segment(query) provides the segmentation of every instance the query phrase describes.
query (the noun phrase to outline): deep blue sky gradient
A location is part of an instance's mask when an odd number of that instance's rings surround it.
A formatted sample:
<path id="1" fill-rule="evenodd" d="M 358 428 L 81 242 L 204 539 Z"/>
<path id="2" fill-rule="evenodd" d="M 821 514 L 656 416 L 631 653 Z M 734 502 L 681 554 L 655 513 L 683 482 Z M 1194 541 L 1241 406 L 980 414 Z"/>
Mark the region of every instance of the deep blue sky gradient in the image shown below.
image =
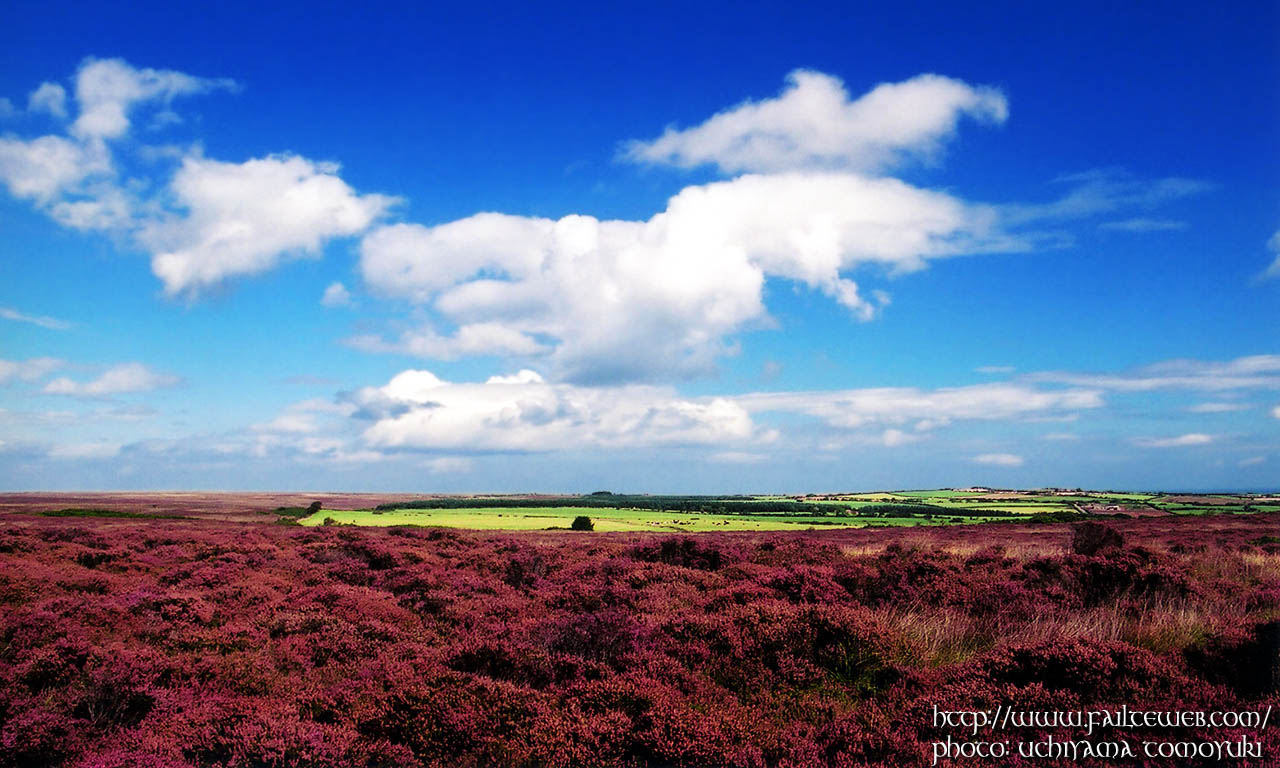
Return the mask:
<path id="1" fill-rule="evenodd" d="M 1013 366 L 1018 374 L 1049 370 L 1119 372 L 1177 357 L 1213 362 L 1280 352 L 1280 280 L 1258 278 L 1274 257 L 1265 244 L 1280 224 L 1280 7 L 1278 3 L 891 3 L 558 4 L 134 3 L 123 5 L 23 1 L 0 9 L 0 93 L 18 107 L 42 80 L 66 84 L 85 57 L 120 57 L 131 64 L 236 80 L 242 88 L 178 100 L 183 123 L 158 132 L 136 129 L 125 142 L 200 141 L 205 155 L 232 163 L 281 152 L 342 163 L 342 178 L 356 190 L 402 197 L 392 219 L 434 225 L 485 211 L 549 217 L 649 218 L 683 187 L 715 178 L 711 171 L 640 167 L 618 161 L 622 141 L 656 137 L 667 125 L 691 126 L 744 100 L 773 97 L 789 71 L 804 67 L 841 77 L 853 95 L 927 72 L 1000 88 L 1009 100 L 1010 118 L 997 127 L 965 123 L 936 165 L 911 165 L 895 175 L 913 184 L 992 204 L 1047 203 L 1067 191 L 1059 176 L 1116 168 L 1138 180 L 1175 176 L 1204 181 L 1208 190 L 1158 207 L 1062 223 L 1071 245 L 935 261 L 926 270 L 897 277 L 868 269 L 852 276 L 894 295 L 883 315 L 865 324 L 816 291 L 772 280 L 765 295 L 778 327 L 739 333 L 740 350 L 710 376 L 673 382 L 684 395 L 893 386 L 955 387 L 1003 378 L 974 371 L 981 366 Z M 84 426 L 88 439 L 121 442 L 231 433 L 271 419 L 293 401 L 383 384 L 400 370 L 420 366 L 450 380 L 479 380 L 512 367 L 495 358 L 431 361 L 356 351 L 340 339 L 413 324 L 412 309 L 361 292 L 353 239 L 330 242 L 322 259 L 296 260 L 193 301 L 165 298 L 140 249 L 121 238 L 66 230 L 24 202 L 0 193 L 0 306 L 75 322 L 67 332 L 0 320 L 0 359 L 50 356 L 71 361 L 85 373 L 135 359 L 184 379 L 180 387 L 135 397 L 157 411 L 148 421 Z M 226 464 L 45 460 L 32 430 L 0 427 L 0 440 L 17 453 L 0 454 L 0 487 L 301 487 L 589 490 L 612 483 L 642 490 L 783 490 L 960 484 L 1251 487 L 1280 485 L 1276 391 L 1239 393 L 1251 410 L 1193 417 L 1179 410 L 1214 394 L 1117 395 L 1076 426 L 1091 448 L 1038 443 L 1026 424 L 960 424 L 949 435 L 1026 456 L 1019 469 L 977 467 L 939 441 L 887 456 L 874 450 L 817 468 L 800 456 L 778 457 L 766 467 L 699 463 L 678 449 L 608 459 L 573 453 L 475 458 L 475 471 L 459 477 L 424 476 L 412 462 L 354 469 L 228 459 Z M 63 402 L 14 383 L 0 389 L 0 408 L 14 413 L 103 407 Z M 1130 437 L 1195 433 L 1225 436 L 1200 452 L 1135 450 Z M 1185 229 L 1138 233 L 1100 229 L 1103 221 L 1146 215 L 1185 222 Z M 29 138 L 55 129 L 49 117 L 18 114 L 0 122 L 0 133 Z M 335 280 L 355 292 L 359 311 L 324 311 L 317 297 Z"/>

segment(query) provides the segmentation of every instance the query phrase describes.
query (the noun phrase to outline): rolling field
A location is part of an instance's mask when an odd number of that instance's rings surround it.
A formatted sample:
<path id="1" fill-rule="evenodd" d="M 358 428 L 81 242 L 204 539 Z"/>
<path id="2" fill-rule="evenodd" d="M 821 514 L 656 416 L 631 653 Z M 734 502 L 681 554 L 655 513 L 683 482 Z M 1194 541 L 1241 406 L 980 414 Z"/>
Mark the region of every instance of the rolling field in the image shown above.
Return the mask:
<path id="1" fill-rule="evenodd" d="M 442 497 L 363 509 L 331 508 L 326 504 L 319 512 L 300 517 L 301 525 L 412 526 L 521 531 L 566 529 L 579 515 L 589 516 L 598 532 L 673 532 L 826 530 L 890 526 L 932 526 L 1071 517 L 1082 519 L 1089 516 L 1130 517 L 1248 513 L 1280 511 L 1280 498 L 1256 495 L 1183 495 L 1069 491 L 937 490 L 784 496 L 714 497 L 615 496 L 604 492 L 590 496 L 542 496 Z"/>
<path id="2" fill-rule="evenodd" d="M 576 516 L 585 515 L 592 519 L 596 532 L 632 531 L 669 531 L 694 532 L 717 531 L 780 531 L 816 528 L 855 528 L 882 526 L 940 525 L 946 523 L 915 517 L 847 518 L 781 515 L 757 515 L 676 514 L 633 509 L 586 509 L 579 507 L 546 507 L 533 509 L 489 508 L 419 510 L 415 509 L 373 510 L 322 510 L 299 521 L 304 526 L 322 525 L 325 519 L 331 519 L 334 524 L 384 526 L 431 526 L 485 530 L 530 530 L 567 529 Z M 969 522 L 984 522 L 995 518 L 965 518 Z"/>

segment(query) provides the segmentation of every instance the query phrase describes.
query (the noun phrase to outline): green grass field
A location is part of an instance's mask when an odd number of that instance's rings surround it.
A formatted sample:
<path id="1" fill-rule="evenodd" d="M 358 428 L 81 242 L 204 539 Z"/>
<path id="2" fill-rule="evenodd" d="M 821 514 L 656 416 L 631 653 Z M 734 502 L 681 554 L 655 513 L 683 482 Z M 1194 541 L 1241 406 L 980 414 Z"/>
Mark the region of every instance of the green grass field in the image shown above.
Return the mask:
<path id="1" fill-rule="evenodd" d="M 552 528 L 567 529 L 576 516 L 585 515 L 591 518 L 597 531 L 675 531 L 690 532 L 713 531 L 774 531 L 879 526 L 948 525 L 945 519 L 930 520 L 920 517 L 845 518 L 779 515 L 760 516 L 664 513 L 645 510 L 615 509 L 588 509 L 568 507 L 548 507 L 535 509 L 492 508 L 415 510 L 403 509 L 382 511 L 366 510 L 324 510 L 299 521 L 304 526 L 320 525 L 327 517 L 337 524 L 384 526 L 412 525 L 489 530 L 544 530 Z M 966 518 L 965 522 L 985 522 L 995 518 Z"/>
<path id="2" fill-rule="evenodd" d="M 1040 513 L 1080 513 L 1080 509 L 1093 508 L 1132 514 L 1221 514 L 1280 511 L 1280 505 L 1242 497 L 1203 496 L 1190 501 L 1185 497 L 1167 497 L 1157 494 L 1098 492 L 1081 493 L 956 491 L 942 490 L 825 494 L 816 497 L 778 496 L 737 497 L 738 501 L 800 501 L 830 509 L 830 513 L 721 514 L 617 507 L 589 508 L 563 505 L 573 497 L 547 497 L 547 506 L 361 510 L 323 510 L 298 521 L 310 527 L 331 520 L 333 525 L 418 526 L 517 531 L 568 529 L 574 518 L 582 514 L 591 518 L 597 531 L 659 532 L 824 530 L 878 526 L 942 525 L 1012 520 Z M 921 508 L 919 513 L 902 513 L 900 508 L 879 512 L 865 509 L 873 504 L 927 504 L 934 509 Z M 974 514 L 986 510 L 997 512 L 1002 516 Z M 483 502 L 501 504 L 501 496 Z M 954 517 L 944 510 L 956 510 Z"/>

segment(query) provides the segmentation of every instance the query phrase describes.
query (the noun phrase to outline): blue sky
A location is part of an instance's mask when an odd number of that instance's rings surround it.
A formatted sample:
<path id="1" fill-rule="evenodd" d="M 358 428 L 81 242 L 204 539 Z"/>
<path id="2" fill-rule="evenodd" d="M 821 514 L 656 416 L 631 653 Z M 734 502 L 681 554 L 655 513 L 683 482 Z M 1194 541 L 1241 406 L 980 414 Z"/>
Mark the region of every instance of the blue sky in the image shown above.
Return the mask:
<path id="1" fill-rule="evenodd" d="M 5 7 L 0 44 L 0 489 L 171 488 L 499 491 L 808 491 L 968 485 L 1250 489 L 1280 487 L 1280 11 L 1274 3 L 1077 5 L 1052 12 L 1024 3 L 921 3 L 872 8 L 751 4 L 474 7 L 136 4 L 129 10 L 19 1 Z"/>

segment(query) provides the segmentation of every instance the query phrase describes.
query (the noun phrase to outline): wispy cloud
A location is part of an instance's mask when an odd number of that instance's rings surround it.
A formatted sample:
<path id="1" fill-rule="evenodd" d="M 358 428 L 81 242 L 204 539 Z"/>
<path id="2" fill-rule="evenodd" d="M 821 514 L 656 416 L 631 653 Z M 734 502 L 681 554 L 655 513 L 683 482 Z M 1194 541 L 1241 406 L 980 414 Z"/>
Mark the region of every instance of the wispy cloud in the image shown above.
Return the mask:
<path id="1" fill-rule="evenodd" d="M 767 462 L 771 457 L 767 454 L 753 452 L 735 451 L 722 451 L 710 455 L 709 458 L 713 462 L 725 464 L 757 464 Z"/>
<path id="2" fill-rule="evenodd" d="M 0 385 L 15 380 L 30 382 L 40 379 L 64 367 L 66 362 L 57 358 L 44 357 L 28 359 L 24 361 L 14 361 L 0 359 Z"/>
<path id="3" fill-rule="evenodd" d="M 975 456 L 972 460 L 975 463 L 993 466 L 1008 467 L 1016 467 L 1024 465 L 1024 458 L 1018 455 L 1007 453 L 994 453 Z"/>
<path id="4" fill-rule="evenodd" d="M 61 377 L 48 382 L 43 389 L 45 394 L 89 398 L 95 398 L 121 394 L 145 392 L 176 385 L 182 381 L 179 377 L 157 372 L 140 363 L 126 363 L 109 368 L 98 377 L 86 382 L 75 381 L 67 377 Z"/>
<path id="5" fill-rule="evenodd" d="M 55 445 L 47 451 L 49 458 L 71 460 L 102 459 L 116 457 L 120 452 L 121 448 L 119 444 L 107 442 L 80 442 Z"/>
<path id="6" fill-rule="evenodd" d="M 8 307 L 0 307 L 0 318 L 29 324 L 52 330 L 65 330 L 74 327 L 74 323 L 47 316 L 28 315 Z"/>
<path id="7" fill-rule="evenodd" d="M 1276 231 L 1267 242 L 1267 249 L 1274 255 L 1274 259 L 1270 266 L 1263 273 L 1261 278 L 1266 279 L 1280 277 L 1280 231 Z"/>
<path id="8" fill-rule="evenodd" d="M 1255 388 L 1280 389 L 1280 355 L 1264 354 L 1242 357 L 1222 362 L 1185 359 L 1171 360 L 1145 366 L 1120 374 L 1056 372 L 1034 373 L 1024 377 L 1026 381 L 1047 382 L 1131 392 L 1183 389 L 1213 391 Z"/>
<path id="9" fill-rule="evenodd" d="M 1246 403 L 1214 402 L 1204 402 L 1189 407 L 1187 410 L 1193 413 L 1218 413 L 1235 412 L 1250 409 L 1252 406 Z"/>
<path id="10" fill-rule="evenodd" d="M 1136 446 L 1151 448 L 1170 448 L 1207 445 L 1212 443 L 1216 440 L 1215 436 L 1202 433 L 1189 433 L 1178 436 L 1165 438 L 1136 438 L 1132 441 Z"/>
<path id="11" fill-rule="evenodd" d="M 1101 223 L 1098 228 L 1105 230 L 1138 233 L 1181 230 L 1187 228 L 1188 224 L 1184 221 L 1168 219 L 1157 219 L 1140 217 Z"/>

